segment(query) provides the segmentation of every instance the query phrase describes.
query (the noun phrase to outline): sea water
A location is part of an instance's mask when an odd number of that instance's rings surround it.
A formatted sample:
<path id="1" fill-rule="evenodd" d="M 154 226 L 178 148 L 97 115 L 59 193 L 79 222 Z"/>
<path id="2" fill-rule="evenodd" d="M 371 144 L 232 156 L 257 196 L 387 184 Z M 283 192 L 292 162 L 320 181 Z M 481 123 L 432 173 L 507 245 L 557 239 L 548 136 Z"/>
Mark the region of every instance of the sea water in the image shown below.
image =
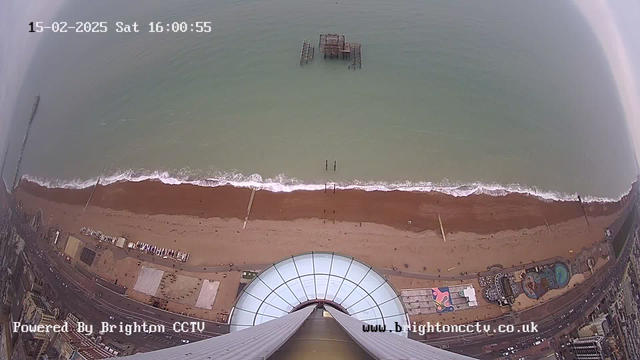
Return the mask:
<path id="1" fill-rule="evenodd" d="M 499 195 L 518 191 L 552 199 L 574 199 L 576 193 L 591 199 L 615 199 L 630 188 L 636 169 L 624 117 L 610 69 L 593 32 L 570 0 L 525 2 L 436 0 L 367 1 L 361 0 L 338 1 L 250 0 L 176 2 L 168 0 L 87 3 L 79 0 L 68 0 L 52 19 L 60 22 L 107 21 L 109 32 L 84 34 L 45 32 L 31 61 L 13 114 L 10 136 L 12 141 L 4 177 L 11 182 L 34 95 L 42 96 L 24 155 L 20 175 L 51 187 L 91 187 L 100 175 L 102 183 L 156 178 L 168 183 L 193 183 L 205 186 L 225 184 L 260 187 L 276 191 L 323 188 L 325 183 L 336 183 L 339 187 L 384 190 L 440 191 L 458 196 L 480 193 Z M 363 44 L 363 69 L 349 70 L 347 61 L 323 59 L 317 47 L 320 33 L 343 33 L 349 41 Z M 199 22 L 211 22 L 211 33 L 149 33 L 149 23 Z M 316 47 L 314 62 L 302 67 L 298 64 L 302 39 L 309 39 Z M 117 33 L 115 23 L 139 23 L 140 33 Z"/>

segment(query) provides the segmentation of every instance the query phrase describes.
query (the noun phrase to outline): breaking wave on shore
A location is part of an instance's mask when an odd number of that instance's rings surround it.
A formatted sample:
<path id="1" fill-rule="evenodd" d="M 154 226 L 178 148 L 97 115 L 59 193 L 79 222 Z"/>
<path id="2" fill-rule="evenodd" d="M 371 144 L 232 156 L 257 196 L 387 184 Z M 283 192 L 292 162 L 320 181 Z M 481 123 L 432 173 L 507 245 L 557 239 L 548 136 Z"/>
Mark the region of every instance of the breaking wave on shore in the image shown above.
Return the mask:
<path id="1" fill-rule="evenodd" d="M 70 180 L 48 179 L 27 175 L 22 176 L 22 179 L 48 188 L 73 189 L 83 189 L 95 186 L 98 181 L 101 186 L 122 182 L 160 181 L 165 184 L 172 185 L 188 184 L 205 187 L 228 186 L 251 188 L 275 192 L 289 192 L 301 190 L 317 191 L 334 188 L 344 190 L 385 191 L 436 192 L 458 197 L 482 194 L 494 196 L 505 196 L 509 194 L 520 194 L 534 196 L 543 200 L 552 201 L 576 201 L 578 194 L 544 190 L 533 187 L 529 187 L 518 184 L 510 184 L 506 185 L 494 183 L 455 183 L 444 181 L 440 183 L 428 182 L 392 182 L 360 181 L 316 183 L 306 183 L 297 179 L 281 175 L 271 178 L 264 178 L 258 174 L 248 176 L 237 173 L 221 173 L 205 178 L 198 178 L 186 175 L 173 175 L 168 172 L 157 171 L 151 172 L 145 172 L 125 171 L 85 180 L 77 179 Z M 582 196 L 583 202 L 618 202 L 628 191 L 615 198 Z"/>

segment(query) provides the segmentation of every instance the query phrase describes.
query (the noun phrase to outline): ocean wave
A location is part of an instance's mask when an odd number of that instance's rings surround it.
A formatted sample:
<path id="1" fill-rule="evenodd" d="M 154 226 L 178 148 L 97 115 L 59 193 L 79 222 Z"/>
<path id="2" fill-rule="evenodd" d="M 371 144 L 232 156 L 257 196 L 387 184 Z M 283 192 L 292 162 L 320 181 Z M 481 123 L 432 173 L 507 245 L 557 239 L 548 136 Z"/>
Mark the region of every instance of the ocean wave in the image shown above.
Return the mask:
<path id="1" fill-rule="evenodd" d="M 165 184 L 173 185 L 188 184 L 205 187 L 228 186 L 251 188 L 275 192 L 289 192 L 302 190 L 313 191 L 319 191 L 325 188 L 347 190 L 427 192 L 436 192 L 458 197 L 482 194 L 494 196 L 505 196 L 509 194 L 520 194 L 527 195 L 550 201 L 576 201 L 579 194 L 545 190 L 516 184 L 483 183 L 479 182 L 467 183 L 452 183 L 445 181 L 440 183 L 428 182 L 408 182 L 359 181 L 316 183 L 308 183 L 282 174 L 272 178 L 263 178 L 260 174 L 244 175 L 236 172 L 228 173 L 220 173 L 207 177 L 200 177 L 192 171 L 184 170 L 174 174 L 164 171 L 156 171 L 150 172 L 129 170 L 84 180 L 80 179 L 65 180 L 57 179 L 48 179 L 24 174 L 21 179 L 49 188 L 74 189 L 83 189 L 95 186 L 98 181 L 100 185 L 108 185 L 120 182 L 138 182 L 150 180 L 159 181 Z M 631 190 L 615 198 L 588 196 L 582 196 L 582 202 L 617 202 Z"/>

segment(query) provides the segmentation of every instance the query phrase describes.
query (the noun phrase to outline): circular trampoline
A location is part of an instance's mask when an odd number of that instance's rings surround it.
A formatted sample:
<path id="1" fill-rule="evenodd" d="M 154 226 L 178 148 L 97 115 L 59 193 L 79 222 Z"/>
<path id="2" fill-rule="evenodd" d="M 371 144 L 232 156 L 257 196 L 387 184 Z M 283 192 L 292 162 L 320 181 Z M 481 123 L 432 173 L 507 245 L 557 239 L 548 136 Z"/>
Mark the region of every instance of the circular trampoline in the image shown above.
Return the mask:
<path id="1" fill-rule="evenodd" d="M 251 327 L 285 315 L 309 304 L 318 303 L 325 303 L 360 320 L 370 324 L 385 325 L 389 328 L 395 328 L 396 322 L 405 329 L 409 322 L 408 316 L 401 299 L 389 282 L 369 266 L 353 258 L 332 253 L 316 252 L 287 258 L 265 269 L 244 288 L 232 310 L 229 320 L 231 332 Z M 408 332 L 404 331 L 398 335 L 408 337 Z"/>

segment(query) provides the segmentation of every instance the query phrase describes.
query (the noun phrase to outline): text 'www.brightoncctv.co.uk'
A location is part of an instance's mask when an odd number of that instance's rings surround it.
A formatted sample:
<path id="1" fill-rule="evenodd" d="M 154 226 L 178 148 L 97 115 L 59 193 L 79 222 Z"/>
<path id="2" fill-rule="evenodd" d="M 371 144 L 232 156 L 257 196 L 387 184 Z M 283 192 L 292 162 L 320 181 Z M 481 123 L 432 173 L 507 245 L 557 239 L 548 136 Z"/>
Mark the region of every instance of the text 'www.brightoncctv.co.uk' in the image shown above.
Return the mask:
<path id="1" fill-rule="evenodd" d="M 404 326 L 396 322 L 394 326 L 380 325 L 363 324 L 363 332 L 413 332 L 422 335 L 429 333 L 485 333 L 489 334 L 502 333 L 538 333 L 538 326 L 533 322 L 517 325 L 507 324 L 503 324 L 495 326 L 488 324 L 482 324 L 478 322 L 471 324 L 454 325 L 428 322 L 424 324 L 416 324 L 415 322 Z"/>

